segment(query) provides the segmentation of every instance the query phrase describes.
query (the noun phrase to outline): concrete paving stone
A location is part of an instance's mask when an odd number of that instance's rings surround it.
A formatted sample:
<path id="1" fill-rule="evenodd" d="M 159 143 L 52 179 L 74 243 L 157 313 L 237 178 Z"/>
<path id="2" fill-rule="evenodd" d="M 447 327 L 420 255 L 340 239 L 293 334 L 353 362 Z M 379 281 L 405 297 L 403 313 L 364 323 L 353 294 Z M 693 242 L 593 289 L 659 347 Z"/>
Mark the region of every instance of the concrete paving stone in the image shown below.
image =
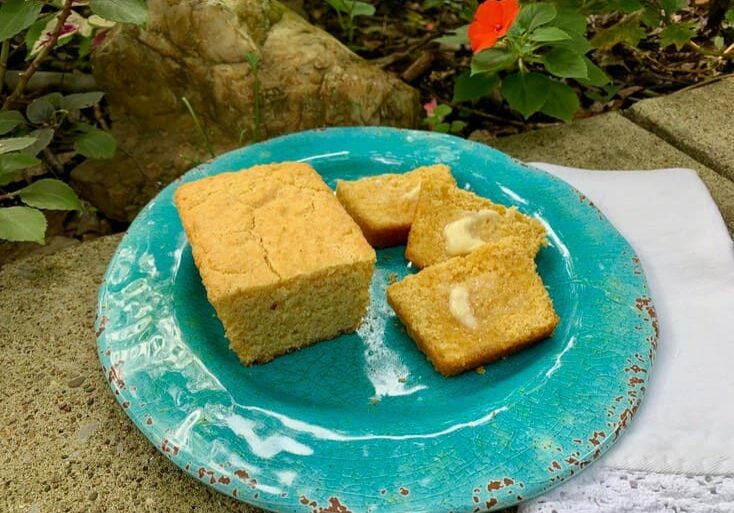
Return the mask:
<path id="1" fill-rule="evenodd" d="M 654 99 L 643 100 L 625 112 L 634 121 L 728 178 L 734 181 L 734 89 L 734 78 L 727 78 L 704 86 Z"/>
<path id="2" fill-rule="evenodd" d="M 695 169 L 706 186 L 719 208 L 730 232 L 734 237 L 734 183 L 696 160 L 670 145 L 658 137 L 617 113 L 609 113 L 583 120 L 567 125 L 561 125 L 508 137 L 494 139 L 488 138 L 481 132 L 472 134 L 471 138 L 499 149 L 520 160 L 527 161 L 539 161 L 587 169 L 610 170 L 639 170 L 678 167 Z"/>
<path id="3" fill-rule="evenodd" d="M 0 512 L 7 513 L 115 512 L 120 513 L 238 512 L 254 513 L 259 511 L 213 491 L 189 477 L 158 453 L 135 427 L 115 401 L 102 373 L 97 354 L 93 326 L 98 288 L 108 262 L 121 237 L 116 235 L 64 249 L 55 254 L 33 256 L 7 264 L 0 271 L 0 476 Z"/>

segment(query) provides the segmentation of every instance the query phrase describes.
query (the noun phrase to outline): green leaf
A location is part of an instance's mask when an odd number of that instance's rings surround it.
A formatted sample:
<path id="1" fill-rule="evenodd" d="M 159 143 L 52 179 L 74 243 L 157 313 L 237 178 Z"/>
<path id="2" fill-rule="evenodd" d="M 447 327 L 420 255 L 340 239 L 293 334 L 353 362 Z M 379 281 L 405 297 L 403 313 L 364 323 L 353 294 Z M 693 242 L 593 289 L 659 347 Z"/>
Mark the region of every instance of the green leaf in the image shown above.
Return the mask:
<path id="1" fill-rule="evenodd" d="M 76 93 L 68 95 L 62 98 L 60 104 L 60 108 L 67 110 L 76 110 L 91 107 L 99 103 L 104 95 L 104 92 L 90 92 L 86 93 Z"/>
<path id="2" fill-rule="evenodd" d="M 18 194 L 24 203 L 35 208 L 61 210 L 81 210 L 81 204 L 76 194 L 70 186 L 60 180 L 54 179 L 40 179 L 20 190 Z"/>
<path id="3" fill-rule="evenodd" d="M 375 7 L 371 4 L 357 0 L 343 0 L 347 8 L 347 13 L 351 13 L 352 18 L 360 16 L 370 16 L 374 15 L 375 11 Z"/>
<path id="4" fill-rule="evenodd" d="M 564 78 L 588 78 L 588 73 L 587 66 L 582 55 L 579 54 L 570 49 L 561 47 L 555 47 L 543 56 L 543 63 L 546 69 L 554 75 Z"/>
<path id="5" fill-rule="evenodd" d="M 60 108 L 63 96 L 58 92 L 54 92 L 37 98 L 30 103 L 26 109 L 26 115 L 29 121 L 37 124 L 46 123 L 50 121 L 56 111 Z"/>
<path id="6" fill-rule="evenodd" d="M 95 37 L 81 37 L 79 43 L 79 47 L 78 51 L 79 53 L 79 57 L 84 57 L 88 55 L 92 48 L 92 44 Z"/>
<path id="7" fill-rule="evenodd" d="M 671 45 L 675 45 L 676 50 L 680 51 L 696 34 L 695 25 L 694 21 L 685 21 L 687 22 L 672 23 L 666 26 L 665 27 L 660 34 L 660 47 L 665 48 Z"/>
<path id="8" fill-rule="evenodd" d="M 530 34 L 529 39 L 536 42 L 545 43 L 557 42 L 571 39 L 571 36 L 566 32 L 560 28 L 549 26 L 543 26 L 545 27 L 540 27 Z"/>
<path id="9" fill-rule="evenodd" d="M 450 129 L 450 124 L 448 123 L 443 123 L 443 122 L 432 126 L 432 131 L 442 133 L 448 133 Z"/>
<path id="10" fill-rule="evenodd" d="M 89 6 L 93 13 L 111 21 L 140 25 L 144 25 L 147 21 L 148 13 L 146 2 L 143 0 L 90 0 Z"/>
<path id="11" fill-rule="evenodd" d="M 730 25 L 734 25 L 734 7 L 733 7 L 729 9 L 728 9 L 725 14 L 725 18 Z"/>
<path id="12" fill-rule="evenodd" d="M 530 33 L 537 28 L 554 20 L 557 15 L 557 10 L 553 4 L 541 2 L 524 5 L 521 9 L 517 19 L 513 27 L 517 27 L 516 31 L 522 32 L 524 30 Z M 514 31 L 512 33 L 518 33 Z"/>
<path id="13" fill-rule="evenodd" d="M 20 206 L 14 207 L 0 208 L 0 239 L 15 241 L 28 241 L 43 244 L 47 223 L 45 217 L 39 210 L 32 208 Z"/>
<path id="14" fill-rule="evenodd" d="M 257 70 L 259 65 L 259 57 L 257 53 L 253 52 L 246 52 L 245 56 L 252 70 Z"/>
<path id="15" fill-rule="evenodd" d="M 431 117 L 435 118 L 439 120 L 442 120 L 452 112 L 452 108 L 448 105 L 444 104 L 439 104 L 434 110 Z"/>
<path id="16" fill-rule="evenodd" d="M 610 11 L 621 11 L 627 13 L 635 12 L 643 8 L 643 3 L 639 0 L 609 0 L 608 5 Z"/>
<path id="17" fill-rule="evenodd" d="M 25 122 L 25 119 L 21 113 L 15 110 L 11 111 L 0 112 L 0 135 L 6 134 L 14 129 L 19 125 Z"/>
<path id="18" fill-rule="evenodd" d="M 590 51 L 593 47 L 586 38 L 585 34 L 569 33 L 572 39 L 557 42 L 553 44 L 553 46 L 567 48 L 581 55 L 583 55 Z"/>
<path id="19" fill-rule="evenodd" d="M 55 131 L 49 127 L 32 131 L 29 135 L 37 140 L 33 144 L 22 150 L 22 153 L 33 156 L 37 154 L 49 145 L 53 138 Z"/>
<path id="20" fill-rule="evenodd" d="M 495 48 L 489 48 L 474 55 L 471 62 L 471 74 L 484 73 L 490 73 L 512 68 L 516 62 L 517 58 L 513 53 L 505 49 Z"/>
<path id="21" fill-rule="evenodd" d="M 646 27 L 651 28 L 655 28 L 659 26 L 662 20 L 662 15 L 659 9 L 655 8 L 651 5 L 647 5 L 642 11 L 640 15 L 640 20 Z"/>
<path id="22" fill-rule="evenodd" d="M 724 38 L 721 36 L 714 36 L 713 41 L 714 46 L 717 50 L 721 50 L 724 48 L 725 42 Z"/>
<path id="23" fill-rule="evenodd" d="M 496 73 L 480 73 L 472 75 L 470 71 L 466 71 L 458 76 L 454 84 L 453 97 L 453 101 L 458 102 L 476 99 L 486 95 L 499 84 L 500 80 Z"/>
<path id="24" fill-rule="evenodd" d="M 11 153 L 9 154 L 0 155 L 0 172 L 12 172 L 24 169 L 38 165 L 41 161 L 33 156 L 21 153 Z"/>
<path id="25" fill-rule="evenodd" d="M 24 136 L 26 137 L 8 138 L 0 139 L 0 155 L 11 152 L 22 150 L 29 147 L 37 141 L 37 138 L 32 136 Z"/>
<path id="26" fill-rule="evenodd" d="M 660 4 L 666 17 L 668 17 L 677 11 L 681 9 L 686 6 L 688 0 L 660 0 Z"/>
<path id="27" fill-rule="evenodd" d="M 30 60 L 32 57 L 31 52 L 37 40 L 38 40 L 48 23 L 55 15 L 54 13 L 50 13 L 50 14 L 42 16 L 29 27 L 25 34 L 26 60 Z"/>
<path id="28" fill-rule="evenodd" d="M 549 116 L 562 120 L 567 123 L 571 122 L 574 116 L 580 107 L 580 103 L 575 91 L 570 87 L 564 83 L 553 80 L 548 83 L 549 92 L 545 104 L 541 107 L 541 112 Z"/>
<path id="29" fill-rule="evenodd" d="M 586 65 L 588 78 L 584 79 L 577 79 L 579 83 L 588 86 L 593 86 L 600 87 L 609 83 L 610 81 L 609 77 L 605 74 L 603 70 L 586 57 L 583 58 Z"/>
<path id="30" fill-rule="evenodd" d="M 79 153 L 89 158 L 104 159 L 109 159 L 114 157 L 116 150 L 116 143 L 114 138 L 109 133 L 91 126 L 86 126 L 83 133 L 78 136 L 74 142 L 74 149 Z"/>
<path id="31" fill-rule="evenodd" d="M 557 15 L 550 23 L 550 25 L 561 29 L 570 34 L 575 34 L 582 35 L 586 33 L 587 23 L 587 17 L 577 11 L 577 10 L 565 7 L 557 8 Z"/>
<path id="32" fill-rule="evenodd" d="M 0 42 L 12 38 L 33 24 L 39 15 L 43 4 L 39 1 L 35 0 L 6 0 L 0 8 Z"/>
<path id="33" fill-rule="evenodd" d="M 639 17 L 635 16 L 631 16 L 608 28 L 601 30 L 592 38 L 591 43 L 594 47 L 603 50 L 609 50 L 620 43 L 624 43 L 632 47 L 636 47 L 646 34 L 644 29 L 640 25 Z"/>
<path id="34" fill-rule="evenodd" d="M 522 114 L 526 119 L 536 112 L 540 110 L 547 100 L 549 91 L 548 84 L 552 81 L 544 75 L 537 73 L 521 73 L 519 72 L 508 76 L 503 79 L 501 89 L 503 97 L 507 100 L 510 107 Z"/>
<path id="35" fill-rule="evenodd" d="M 347 13 L 347 8 L 345 3 L 344 0 L 325 0 L 327 4 L 328 4 L 334 9 L 339 12 L 343 13 Z"/>
<path id="36" fill-rule="evenodd" d="M 433 40 L 438 43 L 446 45 L 469 45 L 468 33 L 468 29 L 469 25 L 465 25 L 460 27 L 459 27 L 448 34 L 437 38 Z"/>
<path id="37" fill-rule="evenodd" d="M 11 154 L 0 155 L 0 186 L 3 186 L 14 181 L 17 177 L 18 171 L 40 164 L 40 160 L 28 155 L 20 153 L 9 153 Z"/>
<path id="38" fill-rule="evenodd" d="M 459 120 L 454 120 L 456 121 L 451 122 L 450 128 L 450 132 L 455 134 L 460 132 L 466 127 L 467 123 L 463 121 Z"/>

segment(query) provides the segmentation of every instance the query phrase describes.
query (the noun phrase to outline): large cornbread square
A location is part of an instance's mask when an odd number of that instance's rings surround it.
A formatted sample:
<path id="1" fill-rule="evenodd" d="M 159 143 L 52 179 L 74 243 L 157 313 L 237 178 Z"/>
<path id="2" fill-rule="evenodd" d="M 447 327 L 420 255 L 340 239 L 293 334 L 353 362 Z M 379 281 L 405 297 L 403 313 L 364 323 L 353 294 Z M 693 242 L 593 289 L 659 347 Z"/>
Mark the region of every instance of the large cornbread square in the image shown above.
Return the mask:
<path id="1" fill-rule="evenodd" d="M 419 168 L 403 174 L 386 174 L 364 178 L 354 181 L 337 180 L 336 194 L 339 200 L 361 228 L 365 236 L 373 247 L 385 247 L 405 244 L 412 223 L 422 184 L 429 182 L 456 185 L 449 167 L 440 164 Z"/>
<path id="2" fill-rule="evenodd" d="M 558 321 L 552 302 L 536 270 L 533 256 L 517 246 L 516 241 L 505 239 L 498 243 L 486 244 L 467 256 L 454 258 L 432 266 L 387 287 L 387 299 L 412 338 L 441 374 L 451 376 L 517 351 L 551 335 Z"/>
<path id="3" fill-rule="evenodd" d="M 356 329 L 369 301 L 369 287 L 376 256 L 356 224 L 337 201 L 332 192 L 312 167 L 302 163 L 286 162 L 257 166 L 244 171 L 224 173 L 182 185 L 176 191 L 174 199 L 208 297 L 224 327 L 230 346 L 244 364 L 261 363 L 294 349 Z"/>
<path id="4" fill-rule="evenodd" d="M 514 237 L 516 242 L 534 256 L 545 241 L 545 229 L 539 221 L 518 212 L 517 208 L 496 204 L 471 192 L 444 184 L 426 183 L 421 191 L 412 227 L 408 239 L 405 256 L 415 265 L 422 268 L 441 262 L 453 257 L 466 255 L 488 242 L 496 242 L 508 237 Z"/>

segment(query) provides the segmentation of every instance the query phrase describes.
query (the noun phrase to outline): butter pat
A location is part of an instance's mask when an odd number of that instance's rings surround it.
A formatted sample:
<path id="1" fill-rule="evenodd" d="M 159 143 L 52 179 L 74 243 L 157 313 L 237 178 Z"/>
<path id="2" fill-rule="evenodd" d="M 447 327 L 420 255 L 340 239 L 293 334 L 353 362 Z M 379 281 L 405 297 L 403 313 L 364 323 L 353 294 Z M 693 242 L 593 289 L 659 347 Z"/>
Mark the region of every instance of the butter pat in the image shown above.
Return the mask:
<path id="1" fill-rule="evenodd" d="M 501 215 L 497 211 L 487 209 L 467 214 L 460 218 L 447 224 L 443 230 L 447 255 L 454 256 L 466 255 L 477 249 L 485 243 L 481 238 L 472 233 L 473 227 L 479 222 L 483 220 L 494 219 L 500 219 Z"/>
<path id="2" fill-rule="evenodd" d="M 461 324 L 470 329 L 476 329 L 478 325 L 478 321 L 474 316 L 470 303 L 470 298 L 468 289 L 462 285 L 456 285 L 451 288 L 449 300 L 449 310 L 452 316 L 458 320 Z"/>

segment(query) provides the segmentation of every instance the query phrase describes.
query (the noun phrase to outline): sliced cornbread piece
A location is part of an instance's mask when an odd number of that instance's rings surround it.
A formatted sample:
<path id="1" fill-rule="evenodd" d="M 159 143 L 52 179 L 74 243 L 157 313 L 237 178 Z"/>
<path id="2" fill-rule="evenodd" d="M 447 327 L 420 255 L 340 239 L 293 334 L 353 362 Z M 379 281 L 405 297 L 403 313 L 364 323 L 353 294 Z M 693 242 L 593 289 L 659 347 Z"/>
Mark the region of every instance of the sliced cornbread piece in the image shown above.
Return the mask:
<path id="1" fill-rule="evenodd" d="M 221 174 L 182 185 L 175 192 L 175 201 L 209 300 L 223 324 L 231 347 L 244 364 L 261 363 L 294 349 L 356 329 L 369 301 L 369 287 L 376 256 L 360 230 L 313 168 L 304 163 L 286 163 L 257 166 L 243 171 Z"/>
<path id="2" fill-rule="evenodd" d="M 455 185 L 455 181 L 448 166 L 440 165 L 421 167 L 403 174 L 387 174 L 364 178 L 354 181 L 337 181 L 336 193 L 339 200 L 360 227 L 370 244 L 375 247 L 385 247 L 405 244 L 411 226 L 422 183 L 428 182 Z"/>
<path id="3" fill-rule="evenodd" d="M 409 334 L 441 374 L 448 376 L 455 375 L 519 350 L 551 335 L 558 321 L 552 302 L 536 270 L 533 256 L 518 246 L 517 242 L 508 238 L 496 243 L 486 244 L 467 256 L 454 258 L 432 266 L 387 287 L 388 302 L 406 327 Z"/>
<path id="4" fill-rule="evenodd" d="M 545 241 L 545 229 L 539 221 L 522 214 L 513 207 L 509 208 L 450 185 L 428 182 L 422 188 L 406 249 L 406 258 L 421 268 L 441 262 L 455 256 L 463 256 L 475 250 L 487 242 L 494 242 L 510 236 L 516 237 L 516 241 L 534 256 Z"/>

